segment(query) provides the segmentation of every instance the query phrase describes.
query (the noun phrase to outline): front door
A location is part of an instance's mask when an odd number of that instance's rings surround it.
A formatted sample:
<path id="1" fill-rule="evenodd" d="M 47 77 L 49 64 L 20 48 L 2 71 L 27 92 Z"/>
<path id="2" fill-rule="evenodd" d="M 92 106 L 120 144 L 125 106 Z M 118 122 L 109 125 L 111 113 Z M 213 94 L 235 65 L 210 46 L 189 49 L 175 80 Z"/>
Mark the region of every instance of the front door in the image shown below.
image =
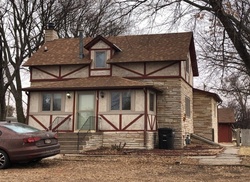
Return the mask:
<path id="1" fill-rule="evenodd" d="M 94 118 L 95 112 L 95 92 L 80 92 L 78 95 L 78 103 L 77 122 L 77 129 L 80 130 L 95 130 L 95 116 Z"/>

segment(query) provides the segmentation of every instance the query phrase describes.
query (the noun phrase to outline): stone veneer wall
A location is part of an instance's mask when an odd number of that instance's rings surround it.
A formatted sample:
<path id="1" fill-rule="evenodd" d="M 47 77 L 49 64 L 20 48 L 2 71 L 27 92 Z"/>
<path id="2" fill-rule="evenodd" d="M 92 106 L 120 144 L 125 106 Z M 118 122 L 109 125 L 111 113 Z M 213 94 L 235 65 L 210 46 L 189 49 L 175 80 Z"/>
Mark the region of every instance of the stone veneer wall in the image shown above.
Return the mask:
<path id="1" fill-rule="evenodd" d="M 192 108 L 192 96 L 193 98 L 192 91 L 192 87 L 185 82 L 180 78 L 173 78 L 171 79 L 165 79 L 143 80 L 146 82 L 154 85 L 163 90 L 163 93 L 158 93 L 157 98 L 157 114 L 158 128 L 169 128 L 173 129 L 175 133 L 174 138 L 174 148 L 184 148 L 185 134 L 193 132 L 193 121 L 192 116 L 187 120 L 184 125 L 183 119 L 183 115 L 185 111 L 185 95 L 190 96 L 191 107 Z M 191 108 L 191 113 L 193 112 Z"/>
<path id="2" fill-rule="evenodd" d="M 124 132 L 118 131 L 120 132 L 103 132 L 103 146 L 106 147 L 110 147 L 113 145 L 118 145 L 121 143 L 122 146 L 125 142 L 126 144 L 125 148 L 128 149 L 151 149 L 155 148 L 156 142 L 155 135 L 156 137 L 156 132 L 146 132 L 146 145 L 144 145 L 144 132 L 142 131 L 128 132 Z"/>
<path id="3" fill-rule="evenodd" d="M 194 133 L 198 135 L 202 136 L 208 139 L 212 140 L 213 136 L 212 135 L 212 112 L 212 98 L 207 96 L 204 94 L 200 92 L 194 92 Z"/>

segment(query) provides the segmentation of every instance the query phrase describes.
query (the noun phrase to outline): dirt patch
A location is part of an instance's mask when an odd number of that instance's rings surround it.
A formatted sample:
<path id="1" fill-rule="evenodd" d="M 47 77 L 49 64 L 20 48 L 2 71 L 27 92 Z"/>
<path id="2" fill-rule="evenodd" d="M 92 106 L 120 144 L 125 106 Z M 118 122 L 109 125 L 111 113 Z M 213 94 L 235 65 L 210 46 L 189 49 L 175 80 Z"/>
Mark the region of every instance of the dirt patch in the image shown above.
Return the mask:
<path id="1" fill-rule="evenodd" d="M 136 155 L 114 155 L 92 156 L 84 156 L 86 155 L 76 156 L 72 155 L 60 156 L 60 158 L 46 159 L 35 164 L 17 165 L 13 165 L 12 168 L 4 170 L 0 170 L 0 181 L 17 182 L 23 181 L 30 182 L 50 181 L 51 182 L 74 182 L 87 181 L 91 182 L 102 181 L 118 181 L 122 182 L 155 181 L 163 182 L 168 181 L 180 181 L 184 182 L 207 181 L 247 181 L 249 178 L 249 168 L 242 166 L 206 166 L 198 165 L 196 160 L 185 157 L 173 156 L 151 155 Z M 181 163 L 176 163 L 176 161 L 181 161 Z"/>
<path id="2" fill-rule="evenodd" d="M 56 182 L 78 182 L 82 181 L 93 182 L 99 181 L 110 182 L 116 181 L 123 182 L 134 182 L 143 181 L 147 182 L 156 181 L 163 182 L 168 181 L 173 182 L 177 181 L 188 182 L 213 181 L 220 182 L 229 181 L 244 182 L 248 181 L 250 177 L 249 173 L 250 157 L 244 155 L 242 165 L 236 166 L 213 166 L 199 165 L 198 160 L 187 156 L 198 154 L 212 155 L 220 153 L 223 149 L 219 148 L 200 148 L 198 147 L 196 152 L 194 148 L 188 148 L 184 150 L 157 150 L 157 149 L 149 151 L 143 150 L 125 150 L 121 151 L 106 149 L 101 149 L 78 155 L 59 155 L 49 159 L 45 159 L 37 163 L 21 165 L 17 164 L 6 170 L 0 170 L 0 181 L 17 182 L 23 181 L 30 182 L 39 182 L 43 181 Z"/>
<path id="3" fill-rule="evenodd" d="M 216 155 L 223 151 L 223 147 L 218 147 L 204 146 L 190 145 L 190 146 L 183 148 L 185 149 L 169 150 L 160 149 L 144 150 L 138 150 L 120 149 L 104 148 L 104 147 L 94 150 L 85 151 L 80 154 L 87 155 L 151 155 L 174 156 L 209 156 Z"/>

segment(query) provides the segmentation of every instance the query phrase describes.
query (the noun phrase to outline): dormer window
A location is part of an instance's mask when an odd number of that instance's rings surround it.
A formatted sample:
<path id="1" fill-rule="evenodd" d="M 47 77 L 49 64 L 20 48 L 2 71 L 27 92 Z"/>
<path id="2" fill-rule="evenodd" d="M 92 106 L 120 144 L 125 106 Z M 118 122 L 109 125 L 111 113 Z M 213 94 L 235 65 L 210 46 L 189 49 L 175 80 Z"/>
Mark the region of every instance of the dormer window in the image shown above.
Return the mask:
<path id="1" fill-rule="evenodd" d="M 94 57 L 95 61 L 94 59 L 95 63 L 95 68 L 105 68 L 107 67 L 106 62 L 107 57 L 106 55 L 106 51 L 95 51 L 95 59 Z"/>

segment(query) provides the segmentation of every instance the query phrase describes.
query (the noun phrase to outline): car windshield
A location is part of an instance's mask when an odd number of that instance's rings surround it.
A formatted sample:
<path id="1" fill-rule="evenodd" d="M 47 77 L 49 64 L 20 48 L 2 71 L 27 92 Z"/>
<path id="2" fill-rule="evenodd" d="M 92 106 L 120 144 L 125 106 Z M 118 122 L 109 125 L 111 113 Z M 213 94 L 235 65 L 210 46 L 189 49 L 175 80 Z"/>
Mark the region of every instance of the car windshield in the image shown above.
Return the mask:
<path id="1" fill-rule="evenodd" d="M 41 131 L 33 127 L 19 123 L 10 123 L 12 124 L 7 124 L 3 126 L 17 133 L 29 133 Z"/>

